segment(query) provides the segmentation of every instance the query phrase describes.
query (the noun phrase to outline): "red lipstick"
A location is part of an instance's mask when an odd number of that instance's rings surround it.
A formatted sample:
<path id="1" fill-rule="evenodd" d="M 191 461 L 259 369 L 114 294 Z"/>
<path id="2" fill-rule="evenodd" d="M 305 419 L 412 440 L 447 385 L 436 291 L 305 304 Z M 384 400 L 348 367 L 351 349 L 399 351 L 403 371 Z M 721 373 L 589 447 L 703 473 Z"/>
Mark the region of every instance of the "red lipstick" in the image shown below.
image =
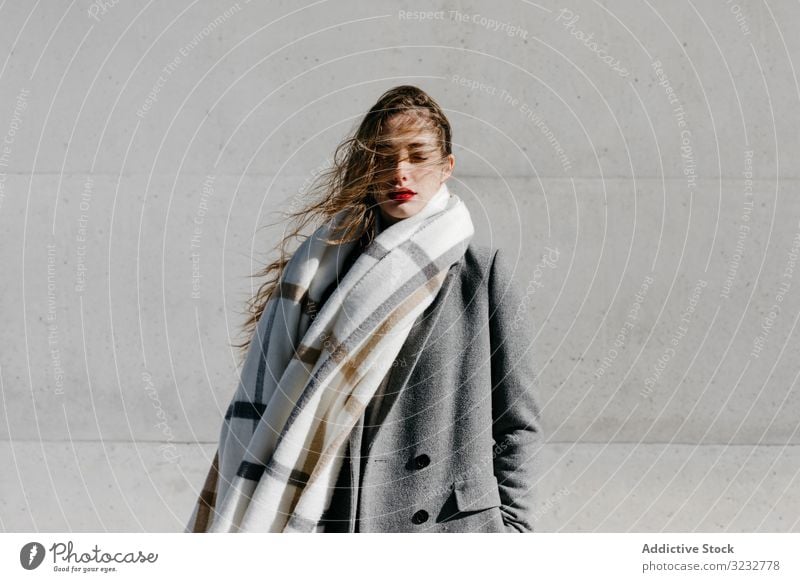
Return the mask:
<path id="1" fill-rule="evenodd" d="M 407 188 L 403 188 L 394 190 L 389 193 L 389 198 L 394 201 L 405 201 L 409 200 L 417 194 L 414 191 Z"/>

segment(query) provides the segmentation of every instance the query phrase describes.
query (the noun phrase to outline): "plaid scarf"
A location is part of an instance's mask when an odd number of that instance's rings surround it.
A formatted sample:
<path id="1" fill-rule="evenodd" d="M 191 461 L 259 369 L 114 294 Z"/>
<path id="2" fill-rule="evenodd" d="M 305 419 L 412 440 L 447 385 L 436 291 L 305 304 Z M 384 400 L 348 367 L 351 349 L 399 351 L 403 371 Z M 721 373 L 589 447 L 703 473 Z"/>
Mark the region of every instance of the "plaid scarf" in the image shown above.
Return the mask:
<path id="1" fill-rule="evenodd" d="M 355 261 L 317 313 L 317 304 L 358 240 L 334 246 L 324 242 L 332 227 L 324 225 L 300 245 L 284 268 L 278 288 L 268 301 L 258 324 L 242 369 L 240 383 L 223 421 L 218 449 L 186 530 L 198 532 L 323 532 L 321 518 L 331 499 L 349 434 L 392 365 L 417 317 L 433 302 L 451 265 L 461 259 L 474 232 L 467 206 L 443 185 L 419 214 L 399 221 L 380 232 Z"/>

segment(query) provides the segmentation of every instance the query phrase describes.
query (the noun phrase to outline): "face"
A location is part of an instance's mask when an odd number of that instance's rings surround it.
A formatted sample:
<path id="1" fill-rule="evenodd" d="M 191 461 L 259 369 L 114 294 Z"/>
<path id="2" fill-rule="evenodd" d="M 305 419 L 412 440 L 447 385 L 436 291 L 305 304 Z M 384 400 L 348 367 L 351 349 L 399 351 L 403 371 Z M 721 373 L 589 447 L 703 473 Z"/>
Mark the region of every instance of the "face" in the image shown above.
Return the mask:
<path id="1" fill-rule="evenodd" d="M 398 221 L 413 216 L 422 210 L 452 173 L 455 161 L 453 154 L 443 157 L 437 135 L 430 129 L 420 125 L 419 121 L 400 116 L 395 116 L 389 120 L 386 130 L 379 138 L 376 147 L 377 168 L 375 189 L 377 201 L 381 217 L 386 224 L 393 224 Z"/>

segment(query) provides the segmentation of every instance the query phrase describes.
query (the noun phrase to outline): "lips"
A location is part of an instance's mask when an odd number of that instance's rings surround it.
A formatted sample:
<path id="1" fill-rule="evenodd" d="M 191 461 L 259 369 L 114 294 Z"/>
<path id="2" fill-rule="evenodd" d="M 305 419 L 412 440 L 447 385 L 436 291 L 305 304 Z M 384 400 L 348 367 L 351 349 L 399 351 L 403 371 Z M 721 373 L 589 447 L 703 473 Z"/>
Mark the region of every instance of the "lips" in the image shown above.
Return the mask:
<path id="1" fill-rule="evenodd" d="M 410 199 L 417 194 L 410 189 L 404 188 L 402 189 L 395 190 L 389 193 L 389 198 L 394 201 L 404 201 Z"/>

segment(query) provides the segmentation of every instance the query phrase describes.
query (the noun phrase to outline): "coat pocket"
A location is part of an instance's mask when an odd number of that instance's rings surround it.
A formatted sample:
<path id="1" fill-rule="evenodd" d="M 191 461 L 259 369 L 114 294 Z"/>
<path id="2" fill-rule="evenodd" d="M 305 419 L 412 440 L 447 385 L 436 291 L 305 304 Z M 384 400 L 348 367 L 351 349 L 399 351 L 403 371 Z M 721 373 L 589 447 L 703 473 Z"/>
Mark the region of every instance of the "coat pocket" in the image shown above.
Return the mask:
<path id="1" fill-rule="evenodd" d="M 454 481 L 453 487 L 457 509 L 461 512 L 471 512 L 484 510 L 501 505 L 497 479 L 494 475 L 485 475 L 480 477 Z"/>

